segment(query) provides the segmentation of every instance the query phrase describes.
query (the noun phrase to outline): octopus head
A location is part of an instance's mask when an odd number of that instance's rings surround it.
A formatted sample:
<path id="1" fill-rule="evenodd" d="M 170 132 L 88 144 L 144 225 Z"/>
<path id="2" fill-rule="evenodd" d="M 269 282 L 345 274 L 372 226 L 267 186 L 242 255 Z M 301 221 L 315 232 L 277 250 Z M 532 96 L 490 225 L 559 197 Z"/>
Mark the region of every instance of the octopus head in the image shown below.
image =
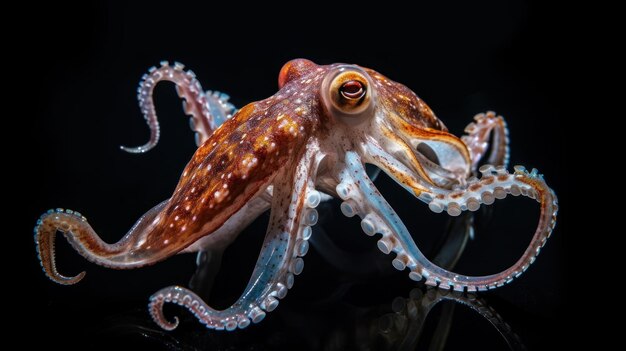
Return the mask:
<path id="1" fill-rule="evenodd" d="M 471 162 L 468 150 L 462 140 L 449 133 L 444 125 L 418 96 L 405 86 L 392 80 L 373 70 L 351 64 L 335 64 L 327 66 L 319 66 L 308 60 L 299 59 L 291 61 L 284 66 L 280 73 L 279 84 L 280 88 L 293 81 L 307 82 L 313 77 L 321 77 L 317 86 L 319 90 L 317 99 L 322 107 L 319 116 L 328 131 L 329 142 L 341 141 L 337 149 L 352 149 L 360 153 L 363 160 L 377 166 L 397 180 L 404 177 L 409 173 L 414 184 L 410 188 L 417 196 L 425 189 L 435 187 L 451 188 L 456 185 L 463 183 L 470 173 Z M 407 179 L 403 179 L 402 183 L 407 184 Z"/>

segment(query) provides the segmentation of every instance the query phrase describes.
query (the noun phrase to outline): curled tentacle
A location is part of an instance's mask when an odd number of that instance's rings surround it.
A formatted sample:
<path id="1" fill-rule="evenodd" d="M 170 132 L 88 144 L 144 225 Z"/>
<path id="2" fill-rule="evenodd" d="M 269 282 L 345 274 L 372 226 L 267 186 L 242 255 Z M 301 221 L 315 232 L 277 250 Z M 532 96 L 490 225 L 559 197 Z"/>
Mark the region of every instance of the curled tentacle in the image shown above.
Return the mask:
<path id="1" fill-rule="evenodd" d="M 377 190 L 366 174 L 360 157 L 355 152 L 347 152 L 346 157 L 346 167 L 341 174 L 341 183 L 337 185 L 337 192 L 344 201 L 341 208 L 345 215 L 357 214 L 362 217 L 361 225 L 366 234 L 371 235 L 378 233 L 383 234 L 378 243 L 379 250 L 387 254 L 395 251 L 397 255 L 392 264 L 399 270 L 410 268 L 409 278 L 419 281 L 425 278 L 427 284 L 447 289 L 476 291 L 499 287 L 518 277 L 532 264 L 551 233 L 556 222 L 557 200 L 552 190 L 548 187 L 540 174 L 535 170 L 529 173 L 521 167 L 516 167 L 515 174 L 509 174 L 502 167 L 482 166 L 483 178 L 469 183 L 467 188 L 451 191 L 440 189 L 435 192 L 421 194 L 419 190 L 415 190 L 421 199 L 430 199 L 429 208 L 435 212 L 447 211 L 449 215 L 457 216 L 464 210 L 476 211 L 482 203 L 489 204 L 510 194 L 515 196 L 522 195 L 536 199 L 541 203 L 541 211 L 538 225 L 530 244 L 519 260 L 512 266 L 501 273 L 485 276 L 468 276 L 457 274 L 439 267 L 428 260 L 416 246 L 410 234 L 395 212 Z M 411 179 L 408 173 L 395 180 L 408 188 L 420 182 Z M 386 169 L 392 176 L 400 173 L 399 171 Z M 383 169 L 391 164 L 384 164 Z"/>
<path id="2" fill-rule="evenodd" d="M 86 275 L 84 271 L 73 277 L 64 276 L 57 271 L 55 260 L 55 238 L 58 231 L 62 232 L 73 247 L 82 255 L 89 260 L 97 264 L 113 268 L 126 269 L 143 266 L 152 262 L 148 256 L 131 250 L 138 241 L 133 239 L 150 230 L 153 220 L 167 204 L 169 201 L 164 201 L 149 211 L 139 219 L 126 236 L 116 244 L 105 243 L 95 232 L 80 213 L 70 210 L 57 209 L 49 211 L 41 216 L 34 230 L 36 248 L 43 270 L 50 279 L 60 284 L 69 285 L 77 283 Z"/>
<path id="3" fill-rule="evenodd" d="M 475 122 L 470 123 L 465 129 L 466 135 L 462 136 L 461 140 L 466 144 L 471 156 L 472 164 L 472 170 L 476 173 L 479 162 L 483 159 L 489 147 L 489 137 L 492 136 L 491 151 L 486 163 L 496 165 L 508 166 L 509 158 L 509 133 L 505 121 L 502 116 L 498 116 L 491 110 L 486 113 L 481 113 L 474 116 Z"/>
<path id="4" fill-rule="evenodd" d="M 175 82 L 178 95 L 184 99 L 183 108 L 186 114 L 190 115 L 190 128 L 196 132 L 196 144 L 199 146 L 208 139 L 213 131 L 234 114 L 235 110 L 234 106 L 228 102 L 228 95 L 222 93 L 209 91 L 205 93 L 192 71 L 184 71 L 184 66 L 176 62 L 172 68 L 167 61 L 163 61 L 160 68 L 153 67 L 142 78 L 138 91 L 139 107 L 150 129 L 150 139 L 145 145 L 137 147 L 129 147 L 121 146 L 122 150 L 132 153 L 143 153 L 153 148 L 158 142 L 160 135 L 159 125 L 153 100 L 153 89 L 161 81 Z"/>
<path id="5" fill-rule="evenodd" d="M 45 274 L 52 280 L 60 284 L 67 285 L 71 285 L 80 281 L 86 274 L 84 271 L 72 277 L 65 276 L 59 273 L 56 266 L 55 257 L 55 237 L 57 230 L 67 231 L 76 227 L 76 224 L 81 224 L 86 223 L 86 218 L 79 213 L 71 210 L 55 209 L 57 210 L 50 210 L 40 217 L 34 230 L 36 248 L 40 262 Z M 51 224 L 49 218 L 53 218 L 55 224 Z M 67 221 L 61 221 L 62 216 Z"/>
<path id="6" fill-rule="evenodd" d="M 308 240 L 312 232 L 311 228 L 317 221 L 317 213 L 314 208 L 320 203 L 321 194 L 313 188 L 314 170 L 312 163 L 315 158 L 308 152 L 295 170 L 285 170 L 275 179 L 270 222 L 263 247 L 249 283 L 240 298 L 230 307 L 221 311 L 213 309 L 197 295 L 186 288 L 175 286 L 163 288 L 150 298 L 149 310 L 156 323 L 166 330 L 172 330 L 177 326 L 178 318 L 173 322 L 168 321 L 163 314 L 162 307 L 165 302 L 173 302 L 187 308 L 208 328 L 232 330 L 238 328 L 246 328 L 251 322 L 257 323 L 278 306 L 278 299 L 284 298 L 294 282 L 294 276 L 302 272 L 304 263 L 302 258 L 308 251 Z"/>

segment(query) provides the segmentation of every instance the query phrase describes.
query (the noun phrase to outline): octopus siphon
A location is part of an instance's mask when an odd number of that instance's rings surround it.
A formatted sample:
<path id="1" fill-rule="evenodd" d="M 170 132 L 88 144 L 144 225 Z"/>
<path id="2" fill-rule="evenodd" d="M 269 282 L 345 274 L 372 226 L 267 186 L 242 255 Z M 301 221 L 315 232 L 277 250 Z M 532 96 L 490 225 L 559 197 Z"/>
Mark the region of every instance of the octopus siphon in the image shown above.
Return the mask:
<path id="1" fill-rule="evenodd" d="M 426 104 L 413 91 L 373 70 L 352 64 L 318 65 L 306 59 L 296 59 L 285 64 L 279 73 L 277 94 L 236 110 L 225 94 L 203 90 L 194 73 L 178 63 L 171 66 L 165 61 L 145 74 L 138 90 L 139 105 L 151 131 L 149 143 L 139 147 L 122 147 L 126 152 L 145 153 L 157 144 L 160 133 L 152 96 L 155 85 L 161 81 L 174 82 L 196 136 L 197 150 L 185 168 L 171 197 L 145 213 L 118 243 L 108 244 L 100 238 L 81 214 L 70 210 L 51 210 L 41 216 L 34 230 L 36 247 L 44 272 L 52 281 L 68 285 L 78 283 L 85 275 L 85 271 L 73 277 L 60 274 L 56 267 L 54 243 L 57 232 L 61 232 L 76 251 L 94 264 L 116 269 L 130 269 L 154 264 L 176 254 L 195 252 L 229 244 L 253 220 L 269 209 L 270 219 L 263 245 L 248 285 L 235 303 L 223 310 L 213 309 L 195 293 L 185 287 L 169 286 L 150 297 L 149 310 L 156 323 L 168 331 L 176 328 L 179 320 L 169 321 L 163 314 L 163 303 L 170 302 L 186 307 L 208 328 L 232 330 L 260 322 L 268 312 L 274 310 L 294 284 L 294 277 L 302 273 L 312 231 L 318 217 L 316 205 L 333 197 L 341 199 L 340 212 L 349 217 L 360 216 L 362 230 L 368 235 L 380 234 L 377 246 L 385 254 L 395 253 L 391 264 L 398 270 L 407 271 L 410 279 L 443 289 L 473 292 L 496 288 L 512 281 L 528 269 L 548 239 L 556 223 L 557 198 L 537 170 L 515 165 L 513 173 L 508 171 L 508 132 L 504 119 L 491 112 L 476 115 L 461 138 L 452 135 Z M 379 192 L 366 171 L 365 164 L 376 166 L 436 213 L 458 216 L 464 211 L 475 211 L 509 195 L 533 198 L 540 204 L 540 218 L 531 242 L 517 262 L 501 273 L 484 276 L 468 276 L 455 273 L 435 265 L 419 250 L 403 222 Z"/>

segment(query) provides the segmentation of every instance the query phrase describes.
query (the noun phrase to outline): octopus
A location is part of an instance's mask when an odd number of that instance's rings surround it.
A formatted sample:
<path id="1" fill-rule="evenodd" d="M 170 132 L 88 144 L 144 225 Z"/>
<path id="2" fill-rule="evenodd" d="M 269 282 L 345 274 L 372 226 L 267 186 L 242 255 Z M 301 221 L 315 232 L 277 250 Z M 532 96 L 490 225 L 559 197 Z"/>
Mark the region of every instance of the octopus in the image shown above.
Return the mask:
<path id="1" fill-rule="evenodd" d="M 167 331 L 176 328 L 179 321 L 166 318 L 163 313 L 164 303 L 176 303 L 186 308 L 209 328 L 229 331 L 259 322 L 276 307 L 294 284 L 294 277 L 302 273 L 311 235 L 318 218 L 317 205 L 331 198 L 341 199 L 340 211 L 347 217 L 360 216 L 362 230 L 369 236 L 379 235 L 377 246 L 385 254 L 393 254 L 392 267 L 407 272 L 410 279 L 443 289 L 473 292 L 501 287 L 523 274 L 534 261 L 553 231 L 558 207 L 556 196 L 536 169 L 514 166 L 512 173 L 507 170 L 509 154 L 507 126 L 503 118 L 492 112 L 477 114 L 460 138 L 451 134 L 424 101 L 408 88 L 371 69 L 351 64 L 318 65 L 306 59 L 297 59 L 284 64 L 278 76 L 278 91 L 270 97 L 235 110 L 224 94 L 203 90 L 194 73 L 177 62 L 172 67 L 165 61 L 145 74 L 138 90 L 139 105 L 151 131 L 149 143 L 139 147 L 121 149 L 135 153 L 145 153 L 158 143 L 160 132 L 152 96 L 155 85 L 162 81 L 174 82 L 181 98 L 199 147 L 185 168 L 171 197 L 146 212 L 116 244 L 105 243 L 80 213 L 61 209 L 51 210 L 41 216 L 34 230 L 36 249 L 45 274 L 56 283 L 70 285 L 79 282 L 85 275 L 66 276 L 58 272 L 55 262 L 55 238 L 59 231 L 78 253 L 93 263 L 115 269 L 132 269 L 154 264 L 176 254 L 198 252 L 227 245 L 249 224 L 262 213 L 270 211 L 269 223 L 261 251 L 248 284 L 240 297 L 228 309 L 216 310 L 190 289 L 179 286 L 166 287 L 151 296 L 148 309 L 155 322 Z M 540 205 L 539 221 L 529 245 L 514 265 L 499 273 L 483 276 L 469 276 L 455 273 L 433 263 L 419 250 L 406 226 L 377 189 L 365 168 L 366 164 L 376 166 L 435 212 L 458 216 L 465 211 L 473 211 L 510 195 L 534 198 Z"/>

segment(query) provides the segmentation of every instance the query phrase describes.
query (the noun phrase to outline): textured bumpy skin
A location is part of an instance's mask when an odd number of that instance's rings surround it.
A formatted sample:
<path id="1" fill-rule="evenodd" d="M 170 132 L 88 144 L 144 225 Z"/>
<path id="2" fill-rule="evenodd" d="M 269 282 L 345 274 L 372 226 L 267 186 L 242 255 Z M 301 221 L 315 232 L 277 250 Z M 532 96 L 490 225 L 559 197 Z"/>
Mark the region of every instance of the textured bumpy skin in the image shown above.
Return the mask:
<path id="1" fill-rule="evenodd" d="M 200 146 L 184 170 L 172 196 L 146 213 L 118 243 L 104 243 L 81 215 L 69 210 L 52 210 L 42 215 L 35 228 L 35 241 L 44 271 L 53 280 L 62 284 L 74 284 L 84 277 L 84 272 L 74 277 L 65 277 L 57 271 L 54 256 L 54 238 L 60 231 L 79 253 L 94 263 L 117 269 L 134 268 L 155 263 L 178 253 L 200 251 L 228 245 L 246 225 L 269 208 L 271 212 L 266 237 L 249 284 L 239 299 L 227 309 L 218 311 L 207 305 L 198 295 L 183 287 L 175 286 L 164 288 L 151 296 L 149 309 L 155 321 L 165 329 L 174 329 L 178 323 L 166 320 L 162 312 L 164 302 L 174 302 L 186 307 L 210 328 L 231 330 L 261 321 L 266 313 L 276 308 L 303 269 L 303 257 L 308 251 L 308 239 L 317 220 L 316 206 L 331 195 L 342 199 L 341 210 L 346 216 L 360 215 L 362 230 L 368 235 L 381 234 L 378 246 L 386 255 L 394 251 L 393 267 L 407 271 L 411 279 L 444 289 L 477 291 L 498 287 L 521 275 L 535 259 L 555 225 L 557 208 L 556 196 L 537 171 L 516 166 L 513 173 L 508 173 L 508 133 L 504 120 L 492 112 L 476 115 L 462 139 L 452 135 L 426 104 L 407 88 L 370 69 L 346 64 L 319 66 L 308 60 L 300 59 L 288 62 L 279 73 L 279 91 L 267 99 L 249 104 L 236 112 L 224 94 L 203 91 L 194 74 L 176 63 L 172 68 L 165 62 L 145 75 L 138 91 L 140 106 L 151 131 L 150 141 L 142 147 L 122 149 L 137 153 L 146 152 L 157 144 L 160 132 L 152 98 L 153 86 L 161 81 L 174 82 Z M 365 163 L 374 164 L 435 211 L 457 216 L 464 211 L 475 211 L 483 204 L 488 205 L 509 195 L 535 198 L 540 204 L 541 212 L 537 229 L 526 251 L 513 266 L 500 273 L 478 277 L 456 274 L 434 264 L 421 253 L 401 220 L 377 190 L 365 169 Z M 486 157 L 489 164 L 477 169 L 480 161 Z"/>

